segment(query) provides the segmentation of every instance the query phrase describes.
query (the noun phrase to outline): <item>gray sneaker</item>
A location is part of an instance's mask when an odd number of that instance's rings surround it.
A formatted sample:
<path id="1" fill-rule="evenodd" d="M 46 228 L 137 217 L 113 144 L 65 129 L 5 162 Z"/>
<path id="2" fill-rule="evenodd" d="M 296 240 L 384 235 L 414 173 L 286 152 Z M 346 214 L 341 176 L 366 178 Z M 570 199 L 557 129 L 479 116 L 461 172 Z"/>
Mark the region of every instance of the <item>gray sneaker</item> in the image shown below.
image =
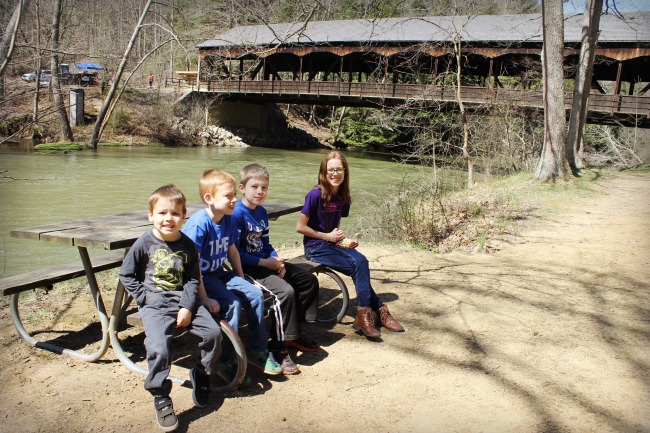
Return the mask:
<path id="1" fill-rule="evenodd" d="M 154 405 L 157 423 L 162 430 L 166 432 L 174 431 L 178 426 L 178 420 L 174 412 L 172 400 L 168 397 L 159 397 L 154 399 Z"/>

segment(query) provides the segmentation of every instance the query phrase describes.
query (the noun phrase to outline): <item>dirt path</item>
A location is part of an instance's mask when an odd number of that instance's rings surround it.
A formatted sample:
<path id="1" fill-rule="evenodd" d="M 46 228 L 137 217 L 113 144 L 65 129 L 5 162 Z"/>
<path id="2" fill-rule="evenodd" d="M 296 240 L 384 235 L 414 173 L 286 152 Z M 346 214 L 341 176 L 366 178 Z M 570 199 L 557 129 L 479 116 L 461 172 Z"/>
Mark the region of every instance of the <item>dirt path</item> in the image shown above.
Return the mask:
<path id="1" fill-rule="evenodd" d="M 258 386 L 230 393 L 202 410 L 193 406 L 189 388 L 175 385 L 172 396 L 181 421 L 180 432 L 337 432 L 341 431 L 406 432 L 650 432 L 650 298 L 650 175 L 625 174 L 601 182 L 605 195 L 564 206 L 536 227 L 521 234 L 517 243 L 500 245 L 498 252 L 489 255 L 437 254 L 393 248 L 361 247 L 372 262 L 375 288 L 407 328 L 406 334 L 385 334 L 382 342 L 369 342 L 352 332 L 350 318 L 330 329 L 313 325 L 308 331 L 319 336 L 325 350 L 295 357 L 304 372 L 298 376 L 276 380 L 252 375 Z M 30 348 L 18 339 L 5 308 L 0 312 L 0 378 L 2 385 L 0 432 L 131 432 L 156 431 L 150 397 L 142 388 L 142 377 L 127 371 L 110 350 L 105 362 L 90 364 Z M 88 299 L 79 299 L 69 309 L 83 308 Z"/>

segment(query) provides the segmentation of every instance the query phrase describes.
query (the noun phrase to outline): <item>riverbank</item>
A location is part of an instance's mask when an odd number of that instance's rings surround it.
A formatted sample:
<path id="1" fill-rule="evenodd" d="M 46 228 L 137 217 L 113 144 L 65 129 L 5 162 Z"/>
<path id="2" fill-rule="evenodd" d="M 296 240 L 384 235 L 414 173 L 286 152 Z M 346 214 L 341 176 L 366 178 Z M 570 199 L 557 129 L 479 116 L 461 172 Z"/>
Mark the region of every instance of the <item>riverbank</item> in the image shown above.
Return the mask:
<path id="1" fill-rule="evenodd" d="M 339 432 L 344 431 L 409 432 L 637 432 L 650 431 L 647 410 L 650 404 L 649 296 L 650 262 L 650 174 L 622 173 L 595 181 L 592 193 L 549 196 L 549 211 L 533 219 L 491 254 L 435 253 L 413 249 L 364 244 L 360 248 L 371 260 L 373 285 L 407 329 L 406 334 L 383 333 L 381 342 L 369 342 L 352 331 L 350 316 L 334 327 L 310 326 L 307 330 L 322 342 L 322 352 L 295 355 L 303 374 L 286 378 L 270 378 L 254 373 L 252 387 L 217 397 L 203 410 L 193 406 L 190 388 L 176 385 L 172 393 L 182 432 L 229 431 Z M 31 348 L 17 337 L 5 306 L 0 313 L 0 364 L 4 395 L 0 432 L 125 432 L 156 431 L 150 397 L 142 387 L 143 377 L 127 371 L 110 350 L 102 363 L 90 364 Z M 68 311 L 65 317 L 78 318 L 91 301 L 81 285 L 71 301 L 59 301 L 52 292 L 49 299 Z M 36 329 L 84 327 L 55 316 L 30 324 Z M 187 374 L 184 368 L 175 367 L 177 374 Z M 141 344 L 141 339 L 129 339 L 132 345 Z M 287 255 L 300 253 L 294 249 L 283 251 Z"/>

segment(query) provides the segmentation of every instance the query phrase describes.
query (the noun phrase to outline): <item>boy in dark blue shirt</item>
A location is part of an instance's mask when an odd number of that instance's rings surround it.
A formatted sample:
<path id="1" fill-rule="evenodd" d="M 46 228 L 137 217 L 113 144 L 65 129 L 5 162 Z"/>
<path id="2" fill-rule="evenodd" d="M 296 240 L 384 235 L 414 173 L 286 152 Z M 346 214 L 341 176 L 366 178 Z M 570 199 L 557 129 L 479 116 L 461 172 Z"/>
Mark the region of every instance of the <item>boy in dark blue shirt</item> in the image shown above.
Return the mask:
<path id="1" fill-rule="evenodd" d="M 250 164 L 241 169 L 239 189 L 242 193 L 242 200 L 236 204 L 233 216 L 235 224 L 240 231 L 237 245 L 244 273 L 254 278 L 274 294 L 280 305 L 276 326 L 272 326 L 271 348 L 275 353 L 275 358 L 282 363 L 283 374 L 296 374 L 300 372 L 286 350 L 286 346 L 293 347 L 306 352 L 318 351 L 320 345 L 302 335 L 299 323 L 307 319 L 314 320 L 316 311 L 319 286 L 316 276 L 284 261 L 276 252 L 269 240 L 269 222 L 267 212 L 262 205 L 268 194 L 269 172 L 259 164 Z"/>

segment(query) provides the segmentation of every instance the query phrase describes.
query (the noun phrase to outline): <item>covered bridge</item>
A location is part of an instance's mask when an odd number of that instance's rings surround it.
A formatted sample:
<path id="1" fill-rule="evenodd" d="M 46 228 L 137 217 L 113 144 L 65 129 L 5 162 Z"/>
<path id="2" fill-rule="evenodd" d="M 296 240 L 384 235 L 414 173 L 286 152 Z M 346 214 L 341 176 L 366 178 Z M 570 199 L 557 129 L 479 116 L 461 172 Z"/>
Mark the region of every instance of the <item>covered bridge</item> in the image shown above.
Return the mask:
<path id="1" fill-rule="evenodd" d="M 337 83 L 339 101 L 328 100 L 334 105 L 362 105 L 364 101 L 354 98 L 357 94 L 364 99 L 362 84 L 378 84 L 384 87 L 373 87 L 382 99 L 404 100 L 404 85 L 415 85 L 421 90 L 454 85 L 456 69 L 455 44 L 460 44 L 462 55 L 463 92 L 471 99 L 471 88 L 479 89 L 486 98 L 500 89 L 519 90 L 525 107 L 525 91 L 539 88 L 541 76 L 542 22 L 540 14 L 495 16 L 454 16 L 352 20 L 245 26 L 236 27 L 199 45 L 199 84 L 204 90 L 230 94 L 245 93 L 251 98 L 262 93 L 273 94 L 280 84 L 291 82 L 296 89 L 284 86 L 280 93 L 295 95 L 289 102 L 315 103 L 307 96 L 321 83 Z M 607 112 L 619 111 L 626 106 L 636 114 L 632 120 L 638 123 L 639 117 L 648 120 L 650 101 L 645 95 L 650 88 L 650 12 L 624 15 L 602 15 L 592 86 L 592 100 L 604 105 Z M 565 18 L 565 77 L 574 78 L 581 42 L 582 14 L 575 14 Z M 259 81 L 266 84 L 241 91 L 242 82 Z M 501 92 L 512 100 L 519 100 L 517 94 Z M 486 101 L 477 95 L 477 103 Z"/>

